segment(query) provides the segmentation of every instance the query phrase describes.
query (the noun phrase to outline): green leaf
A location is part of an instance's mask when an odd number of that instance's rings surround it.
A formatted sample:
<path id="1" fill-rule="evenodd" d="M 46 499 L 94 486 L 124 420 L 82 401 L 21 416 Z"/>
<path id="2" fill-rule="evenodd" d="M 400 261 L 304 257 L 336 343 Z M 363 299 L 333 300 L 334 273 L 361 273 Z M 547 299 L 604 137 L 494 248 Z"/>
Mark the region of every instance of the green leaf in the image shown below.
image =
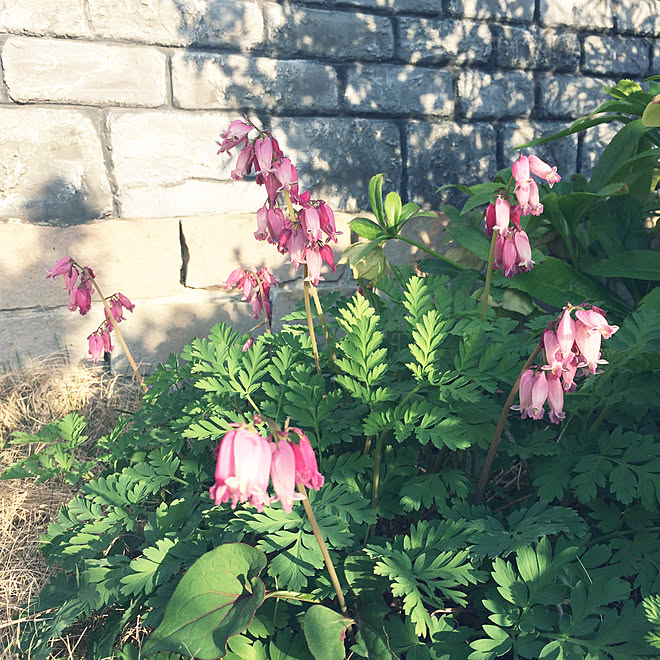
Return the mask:
<path id="1" fill-rule="evenodd" d="M 346 653 L 344 644 L 345 630 L 355 622 L 332 610 L 321 605 L 312 605 L 305 614 L 304 623 L 304 633 L 309 649 L 316 660 L 344 660 Z"/>
<path id="2" fill-rule="evenodd" d="M 611 175 L 632 156 L 637 152 L 639 141 L 653 128 L 643 125 L 641 119 L 637 119 L 628 123 L 618 131 L 603 152 L 592 174 L 588 187 L 590 192 L 596 192 L 602 189 L 610 180 Z"/>
<path id="3" fill-rule="evenodd" d="M 380 173 L 371 178 L 368 191 L 371 208 L 379 224 L 385 229 L 386 224 L 383 212 L 382 189 L 384 175 Z"/>
<path id="4" fill-rule="evenodd" d="M 632 250 L 603 260 L 585 269 L 585 272 L 595 276 L 616 277 L 621 277 L 635 279 L 660 281 L 660 252 L 652 250 Z"/>
<path id="5" fill-rule="evenodd" d="M 453 239 L 463 247 L 474 253 L 480 259 L 484 261 L 488 261 L 490 246 L 490 240 L 485 236 L 484 232 L 472 227 L 450 223 L 447 228 L 447 231 Z"/>
<path id="6" fill-rule="evenodd" d="M 660 127 L 660 95 L 658 95 L 647 105 L 642 115 L 642 123 L 648 127 Z"/>
<path id="7" fill-rule="evenodd" d="M 384 206 L 386 222 L 388 227 L 396 227 L 399 221 L 402 205 L 401 199 L 398 193 L 394 192 L 390 192 L 386 197 Z"/>
<path id="8" fill-rule="evenodd" d="M 573 269 L 568 263 L 553 257 L 547 257 L 544 262 L 536 265 L 532 270 L 525 273 L 521 273 L 506 281 L 503 277 L 494 277 L 494 283 L 511 287 L 524 291 L 535 297 L 557 308 L 561 308 L 568 302 L 575 304 L 584 300 L 589 299 L 611 311 L 622 313 L 629 311 L 627 304 L 606 288 L 597 282 Z"/>
<path id="9" fill-rule="evenodd" d="M 361 217 L 357 217 L 352 220 L 349 223 L 350 228 L 361 237 L 367 239 L 377 239 L 384 240 L 387 235 L 385 234 L 380 226 L 371 220 Z"/>
<path id="10" fill-rule="evenodd" d="M 162 621 L 142 650 L 143 655 L 150 655 L 160 651 L 169 650 L 206 660 L 211 660 L 225 656 L 228 638 L 240 633 L 247 627 L 264 598 L 265 590 L 259 575 L 267 563 L 263 553 L 245 544 L 235 543 L 222 545 L 200 557 L 190 568 L 180 581 L 168 604 Z"/>

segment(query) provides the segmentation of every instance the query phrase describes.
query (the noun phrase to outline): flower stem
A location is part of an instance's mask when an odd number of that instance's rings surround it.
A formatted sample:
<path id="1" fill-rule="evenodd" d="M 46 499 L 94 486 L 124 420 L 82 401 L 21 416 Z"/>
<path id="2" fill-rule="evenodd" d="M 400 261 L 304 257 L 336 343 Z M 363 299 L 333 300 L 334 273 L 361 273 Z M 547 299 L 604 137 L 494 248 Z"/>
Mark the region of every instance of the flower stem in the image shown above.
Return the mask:
<path id="1" fill-rule="evenodd" d="M 317 370 L 319 376 L 322 376 L 322 372 L 320 364 L 319 356 L 311 312 L 308 273 L 308 268 L 305 263 L 303 275 L 304 279 L 303 284 L 304 301 L 308 327 L 309 334 Z"/>
<path id="2" fill-rule="evenodd" d="M 344 595 L 327 547 L 324 541 L 319 527 L 309 501 L 305 487 L 302 483 L 297 483 L 297 489 L 303 496 L 302 502 L 316 540 L 319 546 L 321 552 L 332 583 L 336 593 L 342 614 L 347 615 L 347 610 Z"/>
<path id="3" fill-rule="evenodd" d="M 482 296 L 482 316 L 486 316 L 488 305 L 488 299 L 491 280 L 493 269 L 494 254 L 498 233 L 497 231 L 493 231 L 489 252 L 488 263 L 485 286 Z"/>
<path id="4" fill-rule="evenodd" d="M 385 432 L 381 432 L 377 438 L 375 452 L 373 481 L 372 492 L 372 509 L 377 509 L 379 490 L 380 472 L 382 451 L 385 437 Z"/>
<path id="5" fill-rule="evenodd" d="M 494 458 L 504 427 L 508 413 L 512 405 L 519 388 L 520 380 L 523 373 L 531 366 L 541 350 L 543 344 L 540 341 L 524 365 L 515 382 L 507 398 L 503 408 L 492 440 L 481 472 L 474 500 L 476 504 L 480 504 L 482 500 L 490 471 Z"/>
<path id="6" fill-rule="evenodd" d="M 129 362 L 142 389 L 145 394 L 148 390 L 147 387 L 144 383 L 143 378 L 123 337 L 123 336 L 108 304 L 107 301 L 95 279 L 88 274 L 88 276 L 91 281 L 105 308 L 109 320 L 113 328 L 125 354 Z M 86 272 L 87 272 L 87 269 L 82 269 Z"/>
<path id="7" fill-rule="evenodd" d="M 460 270 L 467 270 L 467 268 L 431 249 L 418 242 L 406 237 L 398 234 L 395 238 L 403 241 L 408 243 L 429 254 Z"/>
<path id="8" fill-rule="evenodd" d="M 321 323 L 333 366 L 337 370 L 336 357 L 332 340 L 331 340 L 323 311 L 316 287 L 312 286 L 311 291 L 318 317 Z"/>

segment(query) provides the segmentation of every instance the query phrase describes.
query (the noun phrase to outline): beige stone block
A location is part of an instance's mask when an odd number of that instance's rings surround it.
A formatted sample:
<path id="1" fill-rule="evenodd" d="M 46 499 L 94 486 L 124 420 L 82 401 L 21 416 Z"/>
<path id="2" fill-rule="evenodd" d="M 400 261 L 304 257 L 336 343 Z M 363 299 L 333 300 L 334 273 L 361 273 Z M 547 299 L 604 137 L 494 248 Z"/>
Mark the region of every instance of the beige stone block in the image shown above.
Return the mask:
<path id="1" fill-rule="evenodd" d="M 263 42 L 264 32 L 263 17 L 255 0 L 88 0 L 91 27 L 95 34 L 104 38 L 123 39 L 174 46 L 199 45 L 221 46 L 248 49 Z"/>
<path id="2" fill-rule="evenodd" d="M 76 226 L 59 228 L 7 222 L 0 223 L 0 244 L 12 247 L 4 252 L 3 277 L 0 281 L 0 309 L 30 308 L 39 306 L 54 307 L 68 304 L 68 294 L 63 288 L 62 278 L 46 279 L 46 273 L 61 257 L 70 256 L 93 269 L 99 285 L 107 297 L 118 290 L 132 299 L 167 296 L 179 293 L 182 289 L 180 282 L 181 256 L 178 221 L 174 219 L 125 220 L 121 219 Z"/>
<path id="3" fill-rule="evenodd" d="M 256 229 L 256 211 L 248 214 L 236 214 L 187 217 L 181 219 L 182 233 L 189 255 L 186 278 L 186 287 L 200 288 L 222 286 L 231 272 L 237 268 L 260 267 L 265 266 L 282 282 L 298 279 L 302 276 L 300 270 L 296 273 L 292 264 L 288 263 L 287 256 L 280 254 L 274 246 L 264 241 L 257 241 L 254 236 Z M 355 216 L 345 213 L 335 213 L 335 218 L 337 230 L 343 232 L 338 238 L 338 244 L 333 244 L 336 263 L 342 252 L 350 243 L 350 230 L 347 223 Z M 343 270 L 340 266 L 334 274 L 325 265 L 321 273 L 327 282 L 337 281 Z"/>
<path id="4" fill-rule="evenodd" d="M 128 111 L 111 111 L 109 121 L 111 138 L 113 169 L 118 188 L 118 194 L 122 215 L 137 217 L 162 217 L 172 215 L 197 215 L 202 213 L 248 211 L 261 207 L 262 190 L 252 181 L 232 181 L 230 173 L 235 164 L 236 155 L 217 154 L 219 136 L 236 117 L 237 113 L 165 111 Z"/>
<path id="5" fill-rule="evenodd" d="M 52 224 L 63 220 L 68 223 L 106 216 L 112 212 L 112 195 L 103 156 L 103 147 L 100 137 L 100 119 L 94 111 L 53 108 L 19 107 L 0 107 L 0 217 L 20 218 L 39 223 Z"/>
<path id="6" fill-rule="evenodd" d="M 37 35 L 60 36 L 85 36 L 89 34 L 85 18 L 84 7 L 84 0 L 0 0 L 0 31 L 28 33 Z"/>
<path id="7" fill-rule="evenodd" d="M 136 46 L 121 46 L 87 42 L 10 37 L 3 47 L 2 56 L 5 78 L 10 97 L 17 102 L 32 102 L 39 101 L 104 105 L 158 106 L 166 102 L 166 59 L 164 54 L 155 48 Z"/>

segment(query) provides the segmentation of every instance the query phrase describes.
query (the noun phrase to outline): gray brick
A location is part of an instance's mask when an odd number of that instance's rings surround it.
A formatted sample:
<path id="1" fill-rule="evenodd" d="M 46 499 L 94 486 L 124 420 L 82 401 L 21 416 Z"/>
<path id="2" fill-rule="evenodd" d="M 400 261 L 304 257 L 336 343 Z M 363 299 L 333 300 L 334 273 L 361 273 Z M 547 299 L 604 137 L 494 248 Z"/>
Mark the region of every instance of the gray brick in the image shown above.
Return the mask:
<path id="1" fill-rule="evenodd" d="M 419 203 L 425 202 L 435 208 L 439 205 L 440 197 L 435 191 L 440 186 L 447 183 L 455 183 L 472 184 L 489 180 L 497 172 L 495 130 L 491 125 L 484 123 L 469 125 L 460 125 L 453 122 L 434 123 L 413 121 L 407 124 L 408 154 L 409 195 L 410 200 Z"/>
<path id="2" fill-rule="evenodd" d="M 124 0 L 120 3 L 109 0 L 88 0 L 91 27 L 95 35 L 111 39 L 124 39 L 156 44 L 179 46 L 191 45 L 250 49 L 263 42 L 264 32 L 263 19 L 256 0 L 206 0 L 202 3 L 195 0 Z"/>
<path id="3" fill-rule="evenodd" d="M 347 106 L 353 110 L 410 115 L 451 115 L 454 109 L 452 76 L 450 72 L 427 68 L 407 66 L 379 65 L 359 65 L 355 68 L 350 70 L 345 95 Z"/>
<path id="4" fill-rule="evenodd" d="M 506 122 L 499 128 L 499 132 L 504 152 L 504 161 L 500 166 L 505 167 L 511 166 L 517 157 L 517 147 L 531 140 L 552 135 L 568 127 L 564 122 L 545 122 L 522 120 L 513 122 Z M 568 179 L 570 175 L 577 171 L 577 151 L 578 139 L 575 134 L 545 144 L 523 149 L 524 154 L 535 154 L 553 166 L 556 166 L 563 179 Z"/>
<path id="5" fill-rule="evenodd" d="M 622 122 L 609 122 L 595 126 L 584 133 L 583 143 L 581 153 L 580 171 L 589 178 L 603 151 L 607 145 L 622 126 Z"/>
<path id="6" fill-rule="evenodd" d="M 609 97 L 602 90 L 603 85 L 610 85 L 613 81 L 568 74 L 559 74 L 549 77 L 540 87 L 540 94 L 541 98 L 539 115 L 544 118 L 555 118 L 574 119 L 592 112 Z"/>
<path id="7" fill-rule="evenodd" d="M 11 98 L 19 102 L 47 101 L 51 102 L 108 105 L 157 106 L 166 101 L 165 74 L 165 56 L 155 48 L 128 46 L 112 46 L 96 43 L 15 37 L 11 37 L 6 42 L 2 51 L 2 60 L 6 82 Z"/>
<path id="8" fill-rule="evenodd" d="M 542 24 L 548 26 L 555 26 L 559 25 L 572 27 L 593 29 L 598 28 L 611 29 L 613 25 L 613 17 L 612 0 L 556 0 L 540 0 L 540 16 Z"/>
<path id="9" fill-rule="evenodd" d="M 584 58 L 583 71 L 594 73 L 631 74 L 641 75 L 649 69 L 649 44 L 648 40 L 630 37 L 618 37 L 591 35 L 584 38 Z"/>
<path id="10" fill-rule="evenodd" d="M 398 127 L 393 121 L 333 118 L 327 119 L 277 118 L 272 121 L 273 133 L 285 152 L 297 166 L 302 187 L 312 191 L 312 197 L 325 199 L 333 208 L 350 211 L 369 208 L 368 197 L 368 185 L 371 177 L 382 171 L 398 190 L 401 179 L 401 158 L 400 135 Z"/>
<path id="11" fill-rule="evenodd" d="M 400 43 L 398 55 L 400 59 L 412 63 L 458 64 L 475 63 L 484 63 L 488 61 L 492 51 L 491 34 L 486 24 L 466 20 L 436 19 L 403 17 L 399 20 L 400 28 Z"/>
<path id="12" fill-rule="evenodd" d="M 457 108 L 461 115 L 471 119 L 500 118 L 528 115 L 534 107 L 534 91 L 532 74 L 523 72 L 497 73 L 490 74 L 479 71 L 468 71 L 461 72 L 458 79 L 457 92 Z"/>
<path id="13" fill-rule="evenodd" d="M 184 53 L 176 53 L 172 60 L 172 79 L 174 104 L 183 108 L 240 108 L 245 107 L 282 112 L 303 110 L 312 108 L 317 111 L 329 111 L 338 109 L 339 99 L 337 75 L 332 67 L 316 62 L 301 60 L 278 60 L 266 58 L 252 58 L 237 54 Z"/>
<path id="14" fill-rule="evenodd" d="M 622 32 L 651 35 L 655 37 L 660 29 L 659 7 L 657 0 L 618 0 L 614 3 L 613 10 L 618 32 Z"/>
<path id="15" fill-rule="evenodd" d="M 268 44 L 280 54 L 286 56 L 307 56 L 343 60 L 378 60 L 392 58 L 394 46 L 392 26 L 388 17 L 358 13 L 309 9 L 287 3 L 282 5 L 268 2 L 264 7 Z"/>
<path id="16" fill-rule="evenodd" d="M 550 69 L 556 71 L 576 71 L 580 61 L 580 45 L 576 34 L 568 32 L 529 27 L 500 26 L 495 28 L 496 44 L 496 66 L 503 68 L 542 69 Z"/>
<path id="17" fill-rule="evenodd" d="M 651 70 L 656 71 L 660 70 L 660 41 L 656 40 L 654 43 L 652 50 L 652 57 Z"/>
<path id="18" fill-rule="evenodd" d="M 85 36 L 89 34 L 85 18 L 84 7 L 84 0 L 0 0 L 0 32 L 14 32 L 44 36 Z"/>
<path id="19" fill-rule="evenodd" d="M 534 16 L 534 3 L 518 0 L 449 0 L 449 10 L 451 14 L 472 18 L 505 18 L 511 20 L 517 20 L 528 23 L 532 23 Z"/>
<path id="20" fill-rule="evenodd" d="M 21 219 L 43 224 L 71 224 L 109 215 L 112 210 L 112 196 L 103 157 L 103 148 L 97 122 L 91 112 L 72 109 L 11 107 L 0 107 L 0 187 L 0 217 Z"/>
<path id="21" fill-rule="evenodd" d="M 253 211 L 263 204 L 262 190 L 253 182 L 246 181 L 234 182 L 229 175 L 236 159 L 218 155 L 215 141 L 237 114 L 205 112 L 116 110 L 111 112 L 109 120 L 111 139 L 113 169 L 118 188 L 117 194 L 123 217 L 154 217 L 183 216 L 210 213 Z"/>

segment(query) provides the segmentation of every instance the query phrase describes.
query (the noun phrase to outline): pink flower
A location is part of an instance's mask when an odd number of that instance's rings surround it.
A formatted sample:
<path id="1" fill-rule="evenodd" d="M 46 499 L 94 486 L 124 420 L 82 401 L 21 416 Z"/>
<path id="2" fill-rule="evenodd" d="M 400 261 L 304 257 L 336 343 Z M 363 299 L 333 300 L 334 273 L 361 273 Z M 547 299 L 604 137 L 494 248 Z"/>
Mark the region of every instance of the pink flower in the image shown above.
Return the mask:
<path id="1" fill-rule="evenodd" d="M 485 232 L 487 237 L 492 237 L 493 232 L 496 222 L 496 212 L 494 204 L 490 203 L 487 207 L 485 217 Z"/>
<path id="2" fill-rule="evenodd" d="M 245 352 L 251 348 L 254 343 L 253 337 L 249 337 L 248 339 L 243 346 L 241 350 L 241 352 Z"/>
<path id="3" fill-rule="evenodd" d="M 135 306 L 125 295 L 121 293 L 116 293 L 117 298 L 122 306 L 132 313 L 135 307 Z"/>
<path id="4" fill-rule="evenodd" d="M 288 158 L 283 158 L 280 162 L 275 165 L 274 169 L 276 176 L 280 183 L 279 189 L 280 191 L 286 189 L 290 191 L 295 187 L 297 192 L 298 175 L 295 167 Z"/>
<path id="5" fill-rule="evenodd" d="M 90 289 L 82 285 L 75 289 L 75 302 L 78 308 L 81 315 L 83 316 L 87 314 L 91 307 L 91 293 Z M 74 309 L 71 311 L 75 311 L 75 307 Z"/>
<path id="6" fill-rule="evenodd" d="M 94 361 L 95 365 L 103 355 L 104 347 L 104 343 L 102 337 L 96 332 L 88 336 L 89 350 L 90 356 Z"/>
<path id="7" fill-rule="evenodd" d="M 237 159 L 235 169 L 231 171 L 231 177 L 235 180 L 241 180 L 244 176 L 249 174 L 252 169 L 255 158 L 253 144 L 248 144 L 241 151 Z"/>
<path id="8" fill-rule="evenodd" d="M 302 210 L 300 214 L 300 217 L 303 229 L 307 234 L 308 240 L 319 241 L 323 239 L 323 233 L 321 229 L 319 213 L 313 206 Z"/>
<path id="9" fill-rule="evenodd" d="M 328 265 L 332 272 L 335 272 L 336 270 L 333 251 L 330 245 L 326 244 L 319 248 L 319 252 L 324 262 Z"/>
<path id="10" fill-rule="evenodd" d="M 557 337 L 562 355 L 562 359 L 566 359 L 571 352 L 575 339 L 575 321 L 572 319 L 569 307 L 564 307 L 564 312 L 557 329 Z"/>
<path id="11" fill-rule="evenodd" d="M 48 271 L 46 277 L 49 278 L 53 278 L 59 275 L 63 275 L 71 270 L 73 261 L 71 257 L 64 257 L 57 261 L 53 268 Z"/>
<path id="12" fill-rule="evenodd" d="M 502 273 L 506 278 L 510 278 L 518 272 L 517 263 L 517 253 L 516 246 L 511 235 L 509 235 L 504 239 L 504 243 L 502 249 Z"/>
<path id="13" fill-rule="evenodd" d="M 266 239 L 268 235 L 267 231 L 268 229 L 268 209 L 264 204 L 257 212 L 257 230 L 254 234 L 255 238 L 261 241 Z"/>
<path id="14" fill-rule="evenodd" d="M 574 382 L 575 375 L 576 375 L 579 362 L 576 354 L 571 353 L 571 357 L 564 360 L 564 369 L 561 376 L 564 390 L 568 392 L 572 392 L 576 390 L 576 386 Z"/>
<path id="15" fill-rule="evenodd" d="M 543 334 L 543 339 L 546 358 L 546 364 L 543 369 L 551 372 L 553 376 L 558 377 L 560 376 L 563 370 L 563 361 L 559 344 L 556 334 L 550 330 L 545 330 Z"/>
<path id="16" fill-rule="evenodd" d="M 511 408 L 520 410 L 522 419 L 526 418 L 532 414 L 532 390 L 535 377 L 535 373 L 532 369 L 528 369 L 520 376 L 519 391 L 519 405 Z"/>
<path id="17" fill-rule="evenodd" d="M 506 239 L 500 234 L 497 235 L 494 252 L 493 267 L 496 270 L 502 269 L 502 260 L 503 250 Z"/>
<path id="18" fill-rule="evenodd" d="M 508 233 L 508 229 L 510 218 L 510 203 L 500 196 L 498 196 L 495 203 L 495 216 L 496 214 L 495 226 L 501 235 L 506 237 Z"/>
<path id="19" fill-rule="evenodd" d="M 101 337 L 103 342 L 104 350 L 107 352 L 113 352 L 113 347 L 110 333 L 105 330 L 101 330 Z"/>
<path id="20" fill-rule="evenodd" d="M 549 418 L 551 422 L 556 424 L 565 418 L 565 414 L 562 409 L 563 409 L 564 397 L 563 390 L 560 379 L 554 376 L 547 376 L 548 385 L 547 400 L 549 407 Z"/>
<path id="21" fill-rule="evenodd" d="M 255 155 L 258 166 L 258 173 L 264 176 L 268 174 L 272 171 L 273 147 L 271 138 L 266 136 L 257 139 L 254 144 Z"/>
<path id="22" fill-rule="evenodd" d="M 589 310 L 580 310 L 576 311 L 576 318 L 588 328 L 589 332 L 597 332 L 601 334 L 604 339 L 608 339 L 619 329 L 618 325 L 610 326 L 607 322 L 603 314 L 598 311 L 596 312 L 593 307 Z"/>
<path id="23" fill-rule="evenodd" d="M 308 437 L 299 428 L 291 428 L 290 430 L 298 434 L 299 440 L 298 444 L 292 443 L 295 460 L 296 483 L 301 483 L 306 487 L 318 490 L 324 485 L 324 477 L 318 471 L 317 460 Z"/>
<path id="24" fill-rule="evenodd" d="M 532 390 L 532 405 L 531 407 L 533 420 L 534 419 L 538 420 L 543 418 L 544 411 L 543 406 L 547 398 L 548 392 L 548 382 L 544 371 L 540 370 L 537 373 L 534 379 Z"/>
<path id="25" fill-rule="evenodd" d="M 322 257 L 320 252 L 318 246 L 308 246 L 305 251 L 305 261 L 308 271 L 308 279 L 314 286 L 318 286 L 320 279 L 324 279 L 320 276 L 322 265 Z"/>
<path id="26" fill-rule="evenodd" d="M 218 154 L 224 152 L 228 152 L 235 147 L 242 143 L 246 145 L 248 141 L 248 134 L 254 127 L 239 120 L 233 120 L 230 124 L 226 132 L 220 136 L 222 139 L 222 143 L 218 142 L 219 147 Z"/>
<path id="27" fill-rule="evenodd" d="M 337 242 L 337 235 L 334 212 L 330 206 L 323 202 L 318 206 L 318 210 L 320 221 L 320 227 L 326 234 L 331 241 Z"/>
<path id="28" fill-rule="evenodd" d="M 272 451 L 270 474 L 274 490 L 283 508 L 287 513 L 291 512 L 294 500 L 299 500 L 304 499 L 302 495 L 295 492 L 295 478 L 296 466 L 294 450 L 288 440 L 281 440 L 276 443 L 270 443 Z"/>
<path id="29" fill-rule="evenodd" d="M 267 440 L 254 431 L 241 427 L 227 432 L 221 442 L 216 464 L 215 483 L 210 490 L 210 497 L 218 504 L 230 501 L 233 509 L 240 502 L 248 502 L 260 511 L 271 501 L 267 493 L 271 463 L 271 449 Z"/>
<path id="30" fill-rule="evenodd" d="M 263 309 L 270 319 L 271 311 L 269 297 L 271 285 L 277 285 L 278 281 L 265 267 L 258 271 L 255 269 L 235 269 L 230 275 L 225 284 L 225 288 L 239 288 L 243 290 L 243 301 L 248 301 L 252 303 L 253 315 L 256 320 Z"/>
<path id="31" fill-rule="evenodd" d="M 601 333 L 597 331 L 591 332 L 588 326 L 581 322 L 577 322 L 576 327 L 575 340 L 584 362 L 577 366 L 587 366 L 592 375 L 596 373 L 597 365 L 607 362 L 600 360 Z"/>
<path id="32" fill-rule="evenodd" d="M 518 229 L 513 231 L 513 237 L 517 254 L 516 261 L 518 272 L 526 272 L 531 270 L 534 264 L 531 258 L 531 248 L 527 234 L 522 230 Z"/>
<path id="33" fill-rule="evenodd" d="M 555 183 L 561 181 L 561 177 L 557 172 L 557 168 L 549 165 L 535 155 L 530 155 L 528 158 L 530 172 L 546 181 L 551 189 Z"/>

